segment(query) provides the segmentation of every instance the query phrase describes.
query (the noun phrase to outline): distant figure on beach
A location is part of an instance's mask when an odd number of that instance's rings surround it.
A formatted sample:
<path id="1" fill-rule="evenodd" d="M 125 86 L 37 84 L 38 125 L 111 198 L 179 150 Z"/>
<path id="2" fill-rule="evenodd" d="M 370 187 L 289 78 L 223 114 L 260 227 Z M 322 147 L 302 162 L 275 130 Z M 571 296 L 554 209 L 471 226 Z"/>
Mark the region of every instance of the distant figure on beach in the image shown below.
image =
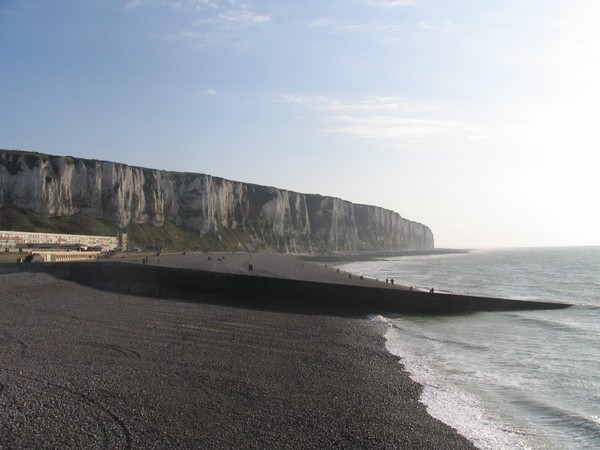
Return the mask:
<path id="1" fill-rule="evenodd" d="M 392 285 L 394 284 L 394 279 L 392 279 L 390 280 Z"/>
<path id="2" fill-rule="evenodd" d="M 410 291 L 413 291 L 413 286 L 410 286 Z"/>
<path id="3" fill-rule="evenodd" d="M 337 272 L 338 275 L 340 273 L 340 269 L 338 267 Z"/>
<path id="4" fill-rule="evenodd" d="M 352 277 L 351 273 L 350 275 L 349 273 L 349 279 L 353 278 Z"/>
<path id="5" fill-rule="evenodd" d="M 363 280 L 363 276 L 361 274 L 360 278 L 361 282 Z"/>
<path id="6" fill-rule="evenodd" d="M 434 293 L 434 289 L 433 286 L 430 290 L 430 293 Z"/>
<path id="7" fill-rule="evenodd" d="M 387 277 L 386 279 L 386 283 L 389 283 L 389 279 Z"/>
<path id="8" fill-rule="evenodd" d="M 253 271 L 253 264 L 249 264 L 248 269 L 249 267 L 249 271 Z"/>

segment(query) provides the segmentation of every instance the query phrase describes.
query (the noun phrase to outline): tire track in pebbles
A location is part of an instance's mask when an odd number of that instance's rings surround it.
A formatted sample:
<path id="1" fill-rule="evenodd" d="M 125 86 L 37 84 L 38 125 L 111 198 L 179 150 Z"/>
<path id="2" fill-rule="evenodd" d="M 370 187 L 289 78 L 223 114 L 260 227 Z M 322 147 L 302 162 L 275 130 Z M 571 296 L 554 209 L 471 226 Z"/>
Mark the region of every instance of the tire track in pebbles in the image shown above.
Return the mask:
<path id="1" fill-rule="evenodd" d="M 84 342 L 81 344 L 94 348 L 103 349 L 107 349 L 114 353 L 117 353 L 126 357 L 130 358 L 135 357 L 133 358 L 141 359 L 141 355 L 136 351 L 117 345 L 113 344 L 109 344 L 98 342 Z"/>
<path id="2" fill-rule="evenodd" d="M 23 341 L 14 337 L 12 334 L 3 330 L 0 330 L 0 341 L 2 340 L 6 342 L 16 344 L 19 348 L 19 352 L 22 356 L 26 351 L 28 347 L 28 345 Z"/>
<path id="3" fill-rule="evenodd" d="M 131 449 L 133 444 L 133 437 L 123 418 L 101 402 L 90 395 L 76 388 L 66 386 L 46 380 L 33 377 L 20 373 L 10 371 L 13 375 L 25 380 L 25 388 L 30 391 L 35 390 L 41 397 L 48 395 L 58 399 L 62 397 L 67 399 L 69 407 L 80 405 L 87 411 L 89 416 L 97 425 L 102 432 L 103 436 L 103 448 L 110 449 L 118 448 Z M 72 415 L 65 420 L 69 422 L 77 421 L 77 416 Z M 83 421 L 80 422 L 84 425 Z"/>

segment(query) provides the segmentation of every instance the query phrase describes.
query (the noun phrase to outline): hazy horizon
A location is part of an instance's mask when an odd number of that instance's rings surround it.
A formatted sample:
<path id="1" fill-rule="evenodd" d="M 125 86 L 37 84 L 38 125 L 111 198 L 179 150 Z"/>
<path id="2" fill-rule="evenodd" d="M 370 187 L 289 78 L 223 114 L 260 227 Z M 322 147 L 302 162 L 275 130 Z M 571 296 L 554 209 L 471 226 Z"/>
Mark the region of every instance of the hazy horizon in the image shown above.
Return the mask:
<path id="1" fill-rule="evenodd" d="M 222 178 L 341 198 L 352 202 L 379 206 L 431 227 L 438 248 L 489 248 L 600 245 L 600 213 L 595 203 L 600 190 L 598 138 L 595 121 L 600 111 L 600 3 L 574 0 L 484 2 L 409 0 L 374 0 L 283 2 L 222 0 L 142 0 L 99 2 L 12 0 L 0 3 L 0 99 L 0 147 L 110 161 L 164 170 L 205 173 Z"/>

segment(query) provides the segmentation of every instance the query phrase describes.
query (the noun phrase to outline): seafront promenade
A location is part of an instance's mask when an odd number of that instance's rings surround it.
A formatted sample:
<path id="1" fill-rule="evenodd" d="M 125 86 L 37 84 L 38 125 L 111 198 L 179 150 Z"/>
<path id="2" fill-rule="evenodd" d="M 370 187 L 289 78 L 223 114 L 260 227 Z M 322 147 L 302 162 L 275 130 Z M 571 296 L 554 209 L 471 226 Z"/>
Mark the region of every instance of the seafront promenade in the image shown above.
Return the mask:
<path id="1" fill-rule="evenodd" d="M 34 252 L 8 252 L 0 253 L 0 264 L 23 263 L 58 262 L 93 261 L 104 255 L 102 252 L 94 251 L 36 251 Z"/>
<path id="2" fill-rule="evenodd" d="M 105 251 L 116 249 L 121 238 L 121 245 L 123 245 L 122 238 L 114 236 L 71 234 L 57 233 L 33 232 L 4 230 L 0 230 L 0 251 L 30 250 L 31 249 L 50 249 L 59 250 L 64 247 L 98 247 Z"/>

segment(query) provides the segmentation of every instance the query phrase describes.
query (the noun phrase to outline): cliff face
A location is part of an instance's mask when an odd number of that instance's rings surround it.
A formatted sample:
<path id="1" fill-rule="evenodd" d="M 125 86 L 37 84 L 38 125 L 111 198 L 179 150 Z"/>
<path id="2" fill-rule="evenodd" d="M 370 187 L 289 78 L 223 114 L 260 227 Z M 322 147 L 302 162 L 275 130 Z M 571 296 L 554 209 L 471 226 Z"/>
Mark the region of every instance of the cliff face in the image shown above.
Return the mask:
<path id="1" fill-rule="evenodd" d="M 169 172 L 128 166 L 123 164 L 22 152 L 0 151 L 0 206 L 6 204 L 52 216 L 70 215 L 80 212 L 108 220 L 120 228 L 132 223 L 151 223 L 159 227 L 166 220 L 203 234 L 216 233 L 223 229 L 239 230 L 250 243 L 284 252 L 413 249 L 433 249 L 433 233 L 425 225 L 404 219 L 395 212 L 374 206 L 358 205 L 337 198 L 303 194 L 269 187 L 237 182 L 202 174 Z"/>

